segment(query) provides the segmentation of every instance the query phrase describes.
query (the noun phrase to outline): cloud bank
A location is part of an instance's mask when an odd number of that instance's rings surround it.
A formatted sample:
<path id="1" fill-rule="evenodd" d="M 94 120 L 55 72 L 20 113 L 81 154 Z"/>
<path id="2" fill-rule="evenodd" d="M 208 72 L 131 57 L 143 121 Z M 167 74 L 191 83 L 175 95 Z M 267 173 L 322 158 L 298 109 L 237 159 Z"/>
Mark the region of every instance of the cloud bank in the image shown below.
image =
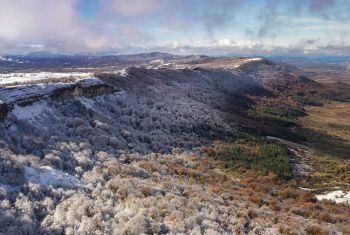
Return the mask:
<path id="1" fill-rule="evenodd" d="M 0 54 L 11 53 L 25 53 L 33 51 L 45 51 L 65 53 L 121 53 L 157 50 L 171 51 L 178 54 L 182 53 L 241 54 L 277 53 L 324 54 L 349 55 L 350 42 L 346 39 L 350 36 L 350 2 L 346 0 L 264 0 L 260 1 L 246 0 L 193 0 L 189 1 L 177 0 L 59 0 L 1 0 L 0 5 Z M 94 3 L 93 9 L 88 10 L 83 7 L 90 3 Z"/>

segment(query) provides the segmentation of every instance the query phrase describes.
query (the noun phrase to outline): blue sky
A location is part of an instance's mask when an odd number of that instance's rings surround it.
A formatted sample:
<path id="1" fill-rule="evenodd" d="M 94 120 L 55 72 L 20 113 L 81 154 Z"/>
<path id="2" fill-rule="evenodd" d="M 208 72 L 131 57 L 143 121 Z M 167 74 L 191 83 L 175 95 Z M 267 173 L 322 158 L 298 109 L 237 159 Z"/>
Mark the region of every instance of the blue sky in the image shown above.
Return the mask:
<path id="1" fill-rule="evenodd" d="M 311 54 L 350 55 L 350 0 L 59 0 L 0 0 L 0 54 L 13 53 L 27 53 L 33 51 L 47 51 L 65 53 L 132 53 L 152 51 L 161 51 L 179 54 L 298 54 Z"/>

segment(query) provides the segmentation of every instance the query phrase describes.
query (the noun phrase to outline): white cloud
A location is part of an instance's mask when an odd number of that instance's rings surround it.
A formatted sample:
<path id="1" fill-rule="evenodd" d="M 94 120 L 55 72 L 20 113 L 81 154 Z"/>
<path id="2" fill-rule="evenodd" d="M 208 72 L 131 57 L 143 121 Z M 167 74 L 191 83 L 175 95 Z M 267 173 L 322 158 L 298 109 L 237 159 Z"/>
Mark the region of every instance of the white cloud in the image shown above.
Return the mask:
<path id="1" fill-rule="evenodd" d="M 106 46 L 108 42 L 106 35 L 100 35 L 93 30 L 88 25 L 83 23 L 75 7 L 76 0 L 28 0 L 24 1 L 16 0 L 2 0 L 0 3 L 0 43 L 4 47 L 11 47 L 15 50 L 29 50 L 38 49 L 42 50 L 54 48 L 56 50 L 69 52 L 95 50 L 103 50 Z"/>
<path id="2" fill-rule="evenodd" d="M 233 43 L 230 39 L 224 38 L 217 41 L 217 43 L 218 46 L 232 46 L 233 44 Z"/>

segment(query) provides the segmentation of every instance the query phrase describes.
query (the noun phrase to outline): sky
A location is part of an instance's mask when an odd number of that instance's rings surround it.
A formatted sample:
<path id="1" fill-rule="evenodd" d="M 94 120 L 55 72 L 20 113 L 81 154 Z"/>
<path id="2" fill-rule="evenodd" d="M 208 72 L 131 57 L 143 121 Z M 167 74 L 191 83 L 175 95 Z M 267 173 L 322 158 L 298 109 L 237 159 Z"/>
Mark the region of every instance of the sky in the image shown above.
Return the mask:
<path id="1" fill-rule="evenodd" d="M 125 54 L 155 51 L 167 52 L 177 54 L 240 55 L 272 54 L 277 55 L 350 55 L 350 0 L 0 0 L 0 55 L 9 54 L 22 54 L 38 51 L 71 54 Z"/>

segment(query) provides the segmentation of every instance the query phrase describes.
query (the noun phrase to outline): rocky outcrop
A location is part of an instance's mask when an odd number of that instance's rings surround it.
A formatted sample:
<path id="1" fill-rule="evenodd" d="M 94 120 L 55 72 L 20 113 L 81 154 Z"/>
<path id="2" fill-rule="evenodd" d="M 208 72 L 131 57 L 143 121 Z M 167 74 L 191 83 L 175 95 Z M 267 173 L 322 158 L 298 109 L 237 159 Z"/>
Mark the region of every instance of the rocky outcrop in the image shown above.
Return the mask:
<path id="1" fill-rule="evenodd" d="M 5 117 L 9 110 L 9 109 L 6 103 L 4 103 L 1 99 L 0 102 L 0 118 L 1 118 Z"/>
<path id="2" fill-rule="evenodd" d="M 59 100 L 63 100 L 70 97 L 77 96 L 89 97 L 89 98 L 97 96 L 111 93 L 116 91 L 117 90 L 113 87 L 109 85 L 98 79 L 91 79 L 87 80 L 83 80 L 71 86 L 66 87 L 62 87 L 55 90 L 50 94 L 50 98 L 52 99 Z"/>
<path id="3" fill-rule="evenodd" d="M 56 83 L 46 84 L 28 85 L 24 85 L 12 87 L 8 87 L 0 88 L 0 118 L 4 118 L 14 105 L 26 106 L 46 98 L 50 98 L 54 100 L 58 100 L 60 101 L 71 97 L 78 96 L 89 97 L 89 98 L 105 94 L 109 94 L 116 91 L 116 89 L 97 78 L 92 78 L 70 83 Z"/>

